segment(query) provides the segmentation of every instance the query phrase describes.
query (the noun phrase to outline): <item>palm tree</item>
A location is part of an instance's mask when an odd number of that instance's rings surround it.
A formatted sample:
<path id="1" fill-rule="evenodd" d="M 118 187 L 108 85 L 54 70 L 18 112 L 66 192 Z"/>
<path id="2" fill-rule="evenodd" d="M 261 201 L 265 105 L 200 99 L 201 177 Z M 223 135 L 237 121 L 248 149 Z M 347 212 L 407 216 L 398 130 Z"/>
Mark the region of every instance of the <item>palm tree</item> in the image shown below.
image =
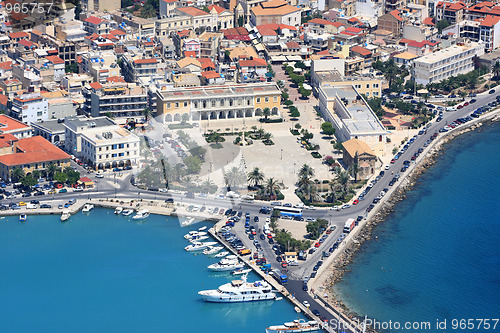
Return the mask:
<path id="1" fill-rule="evenodd" d="M 260 171 L 261 170 L 257 167 L 255 167 L 252 171 L 248 173 L 248 175 L 247 179 L 250 184 L 253 184 L 253 186 L 258 186 L 263 182 L 264 178 L 264 173 Z"/>
<path id="2" fill-rule="evenodd" d="M 299 175 L 300 178 L 309 178 L 313 177 L 315 173 L 313 168 L 306 164 L 304 164 L 299 171 L 298 175 Z"/>
<path id="3" fill-rule="evenodd" d="M 340 187 L 343 194 L 344 195 L 346 194 L 348 190 L 349 180 L 349 174 L 345 171 L 341 171 L 338 176 L 337 182 L 338 181 Z"/>
<path id="4" fill-rule="evenodd" d="M 47 179 L 48 177 L 51 181 L 52 180 L 54 175 L 57 170 L 58 172 L 58 168 L 54 163 L 50 163 L 47 167 L 46 169 Z"/>
<path id="5" fill-rule="evenodd" d="M 201 185 L 201 190 L 202 188 L 203 193 L 207 193 L 208 194 L 212 188 L 216 187 L 215 183 L 213 181 L 209 180 L 204 180 Z"/>
<path id="6" fill-rule="evenodd" d="M 275 178 L 269 178 L 266 183 L 265 185 L 265 189 L 266 193 L 270 196 L 272 196 L 276 195 L 276 192 L 279 191 L 280 187 L 279 182 L 273 179 Z"/>
<path id="7" fill-rule="evenodd" d="M 272 136 L 272 134 L 268 132 L 264 133 L 262 137 L 264 141 L 266 141 L 270 140 L 270 139 Z"/>
<path id="8" fill-rule="evenodd" d="M 252 131 L 255 133 L 257 130 L 257 125 L 256 127 L 255 125 L 251 127 Z"/>
<path id="9" fill-rule="evenodd" d="M 34 170 L 32 173 L 32 177 L 36 180 L 38 180 L 41 176 L 41 171 L 39 170 Z"/>
<path id="10" fill-rule="evenodd" d="M 185 168 L 183 164 L 181 163 L 177 163 L 174 167 L 172 171 L 172 176 L 173 180 L 178 181 L 184 176 L 185 172 Z"/>
<path id="11" fill-rule="evenodd" d="M 237 167 L 232 167 L 229 171 L 225 173 L 224 178 L 225 183 L 229 191 L 233 187 L 237 187 L 241 185 L 245 182 L 246 178 L 244 173 Z"/>
<path id="12" fill-rule="evenodd" d="M 11 178 L 13 182 L 17 182 L 25 176 L 25 174 L 23 169 L 19 167 L 15 167 L 12 171 L 11 174 Z"/>

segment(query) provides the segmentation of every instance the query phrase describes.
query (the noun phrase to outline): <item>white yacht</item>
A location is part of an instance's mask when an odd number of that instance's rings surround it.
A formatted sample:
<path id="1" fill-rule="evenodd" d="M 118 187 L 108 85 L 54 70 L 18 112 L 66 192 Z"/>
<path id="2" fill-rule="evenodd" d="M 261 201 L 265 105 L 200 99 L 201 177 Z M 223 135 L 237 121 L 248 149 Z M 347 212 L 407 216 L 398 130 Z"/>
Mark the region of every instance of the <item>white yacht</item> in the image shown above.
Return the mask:
<path id="1" fill-rule="evenodd" d="M 71 215 L 69 211 L 68 210 L 64 210 L 61 215 L 61 218 L 60 218 L 63 223 L 65 221 L 68 220 Z"/>
<path id="2" fill-rule="evenodd" d="M 209 237 L 205 235 L 199 235 L 197 236 L 192 236 L 194 237 L 188 240 L 191 242 L 200 241 L 208 239 Z"/>
<path id="3" fill-rule="evenodd" d="M 319 323 L 315 321 L 309 321 L 307 322 L 301 319 L 299 320 L 295 320 L 292 322 L 287 322 L 282 325 L 278 325 L 272 326 L 266 328 L 266 333 L 288 333 L 311 332 L 316 332 L 321 329 Z"/>
<path id="4" fill-rule="evenodd" d="M 272 286 L 265 281 L 258 281 L 250 283 L 246 281 L 246 275 L 244 275 L 241 280 L 235 280 L 220 286 L 217 290 L 204 290 L 197 293 L 207 302 L 219 302 L 223 303 L 240 302 L 246 302 L 264 300 L 271 300 L 276 298 L 276 294 L 272 290 Z"/>
<path id="5" fill-rule="evenodd" d="M 134 211 L 133 209 L 127 209 L 123 210 L 122 214 L 123 216 L 127 216 L 131 215 Z"/>
<path id="6" fill-rule="evenodd" d="M 137 220 L 144 219 L 148 217 L 150 213 L 149 212 L 148 210 L 139 210 L 136 215 L 134 215 L 132 219 Z"/>
<path id="7" fill-rule="evenodd" d="M 208 246 L 203 252 L 203 254 L 208 255 L 216 254 L 217 253 L 223 249 L 223 247 L 221 246 Z"/>
<path id="8" fill-rule="evenodd" d="M 183 226 L 187 226 L 193 223 L 195 219 L 194 217 L 191 217 L 185 220 L 180 224 Z"/>
<path id="9" fill-rule="evenodd" d="M 202 231 L 203 231 L 207 229 L 207 226 L 202 226 L 204 227 L 201 227 L 197 230 Z"/>
<path id="10" fill-rule="evenodd" d="M 230 255 L 222 259 L 217 263 L 212 264 L 207 267 L 209 270 L 214 271 L 230 271 L 244 267 L 243 263 L 239 262 L 238 257 L 234 255 Z"/>
<path id="11" fill-rule="evenodd" d="M 212 246 L 217 244 L 217 242 L 195 242 L 185 247 L 184 249 L 189 252 L 198 251 L 203 250 L 209 246 Z"/>
<path id="12" fill-rule="evenodd" d="M 230 253 L 227 251 L 222 251 L 224 252 L 220 252 L 213 257 L 217 258 L 222 258 L 228 255 Z"/>
<path id="13" fill-rule="evenodd" d="M 188 240 L 192 239 L 199 236 L 206 236 L 207 234 L 207 232 L 199 231 L 190 231 L 188 234 L 184 235 L 184 238 Z"/>
<path id="14" fill-rule="evenodd" d="M 114 211 L 115 212 L 113 213 L 118 215 L 122 213 L 123 211 L 123 207 L 118 206 Z"/>
<path id="15" fill-rule="evenodd" d="M 92 204 L 85 204 L 83 208 L 82 207 L 82 212 L 90 212 L 94 207 L 94 205 Z"/>
<path id="16" fill-rule="evenodd" d="M 245 269 L 241 268 L 243 269 L 237 269 L 231 272 L 231 275 L 244 275 L 249 273 L 252 269 L 248 268 L 249 269 Z"/>

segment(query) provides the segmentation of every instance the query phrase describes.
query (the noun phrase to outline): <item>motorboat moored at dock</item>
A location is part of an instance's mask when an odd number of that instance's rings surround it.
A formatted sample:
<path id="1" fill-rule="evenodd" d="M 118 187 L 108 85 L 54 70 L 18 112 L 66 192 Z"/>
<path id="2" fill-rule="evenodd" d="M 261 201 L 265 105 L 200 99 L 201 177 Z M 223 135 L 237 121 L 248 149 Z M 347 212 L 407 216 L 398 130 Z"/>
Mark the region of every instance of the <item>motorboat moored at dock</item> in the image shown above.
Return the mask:
<path id="1" fill-rule="evenodd" d="M 207 302 L 233 303 L 234 302 L 246 302 L 264 300 L 271 300 L 276 298 L 276 294 L 274 293 L 270 284 L 264 281 L 247 282 L 247 276 L 244 274 L 241 280 L 235 280 L 220 286 L 215 290 L 204 290 L 197 293 Z"/>
<path id="2" fill-rule="evenodd" d="M 223 249 L 223 247 L 221 246 L 208 246 L 203 252 L 203 254 L 208 255 L 216 254 L 217 253 Z"/>
<path id="3" fill-rule="evenodd" d="M 122 214 L 123 216 L 127 216 L 131 215 L 134 211 L 134 209 L 127 209 L 123 210 Z"/>
<path id="4" fill-rule="evenodd" d="M 133 220 L 137 220 L 146 219 L 149 215 L 150 214 L 149 211 L 144 209 L 145 210 L 139 210 L 132 218 Z"/>
<path id="5" fill-rule="evenodd" d="M 85 204 L 83 208 L 82 207 L 82 212 L 90 212 L 94 207 L 94 205 L 92 204 Z"/>
<path id="6" fill-rule="evenodd" d="M 228 255 L 229 253 L 228 251 L 224 251 L 222 252 L 217 253 L 219 254 L 214 255 L 215 258 L 222 258 Z"/>
<path id="7" fill-rule="evenodd" d="M 64 210 L 62 213 L 60 218 L 61 222 L 63 222 L 69 219 L 71 215 L 69 211 L 68 210 Z"/>
<path id="8" fill-rule="evenodd" d="M 234 255 L 230 255 L 224 258 L 223 258 L 217 263 L 212 264 L 207 267 L 209 270 L 214 271 L 231 271 L 237 269 L 243 268 L 245 265 L 239 261 L 238 257 Z"/>
<path id="9" fill-rule="evenodd" d="M 113 213 L 118 215 L 122 213 L 123 211 L 123 207 L 118 206 L 114 211 L 115 212 Z"/>
<path id="10" fill-rule="evenodd" d="M 189 252 L 200 251 L 205 249 L 210 246 L 212 246 L 217 244 L 217 242 L 193 242 L 193 243 L 185 247 L 184 249 Z"/>
<path id="11" fill-rule="evenodd" d="M 239 268 L 241 269 L 237 269 L 231 272 L 231 275 L 242 275 L 247 274 L 253 269 L 247 268 L 249 269 Z"/>
<path id="12" fill-rule="evenodd" d="M 305 322 L 307 321 L 301 320 L 294 320 L 293 322 L 289 322 L 279 325 L 270 326 L 266 328 L 266 333 L 289 333 L 310 332 L 316 332 L 321 329 L 319 323 L 315 321 L 311 321 Z"/>
<path id="13" fill-rule="evenodd" d="M 207 234 L 207 232 L 199 231 L 190 231 L 188 234 L 184 235 L 184 238 L 188 240 L 190 240 L 200 236 L 206 236 Z"/>

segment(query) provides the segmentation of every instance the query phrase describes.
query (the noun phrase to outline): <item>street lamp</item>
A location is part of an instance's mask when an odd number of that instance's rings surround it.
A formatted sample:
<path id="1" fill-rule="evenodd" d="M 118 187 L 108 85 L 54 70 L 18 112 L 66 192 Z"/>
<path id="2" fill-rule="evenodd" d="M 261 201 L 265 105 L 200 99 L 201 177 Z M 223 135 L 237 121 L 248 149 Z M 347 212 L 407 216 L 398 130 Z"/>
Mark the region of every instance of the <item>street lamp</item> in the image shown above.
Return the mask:
<path id="1" fill-rule="evenodd" d="M 296 171 L 295 172 L 296 163 L 294 161 L 293 165 L 294 169 L 293 170 L 294 175 Z"/>
<path id="2" fill-rule="evenodd" d="M 283 149 L 281 149 L 280 159 L 282 160 L 282 157 Z"/>

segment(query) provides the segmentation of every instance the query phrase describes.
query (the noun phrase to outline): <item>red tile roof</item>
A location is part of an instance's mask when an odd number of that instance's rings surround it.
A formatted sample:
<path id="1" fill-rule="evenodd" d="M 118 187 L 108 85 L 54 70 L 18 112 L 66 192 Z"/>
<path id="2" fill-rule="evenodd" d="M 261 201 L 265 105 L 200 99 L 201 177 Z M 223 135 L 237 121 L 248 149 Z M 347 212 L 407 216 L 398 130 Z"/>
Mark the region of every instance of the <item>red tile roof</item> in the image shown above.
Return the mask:
<path id="1" fill-rule="evenodd" d="M 499 22 L 500 18 L 500 17 L 497 16 L 487 15 L 480 24 L 481 26 L 492 27 L 496 25 Z"/>
<path id="2" fill-rule="evenodd" d="M 277 34 L 275 30 L 264 28 L 260 28 L 262 29 L 259 29 L 260 34 L 263 36 L 277 36 Z"/>
<path id="3" fill-rule="evenodd" d="M 41 136 L 37 136 L 33 137 L 20 139 L 17 142 L 17 149 L 21 152 L 0 156 L 0 163 L 9 166 L 17 166 L 27 164 L 49 162 L 63 160 L 69 160 L 70 156 L 62 150 L 58 148 Z"/>
<path id="4" fill-rule="evenodd" d="M 217 5 L 210 5 L 209 7 L 208 5 L 208 10 L 211 11 L 213 10 L 211 9 L 215 9 L 218 14 L 219 14 L 224 11 L 226 10 L 224 8 Z"/>
<path id="5" fill-rule="evenodd" d="M 368 56 L 371 55 L 371 51 L 370 51 L 365 48 L 358 45 L 353 47 L 350 50 L 353 52 L 360 54 L 364 56 Z"/>
<path id="6" fill-rule="evenodd" d="M 126 82 L 123 77 L 117 76 L 113 76 L 106 78 L 107 83 L 108 82 L 123 83 L 125 83 Z"/>
<path id="7" fill-rule="evenodd" d="M 258 58 L 254 58 L 251 60 L 240 60 L 239 63 L 240 68 L 243 67 L 267 67 L 267 63 L 265 59 Z"/>
<path id="8" fill-rule="evenodd" d="M 90 86 L 94 89 L 97 90 L 102 88 L 104 87 L 100 84 L 102 83 L 96 82 L 92 82 L 91 84 L 90 82 Z"/>
<path id="9" fill-rule="evenodd" d="M 8 105 L 8 97 L 6 95 L 2 94 L 0 94 L 0 104 L 6 106 Z"/>
<path id="10" fill-rule="evenodd" d="M 210 68 L 215 69 L 215 64 L 213 62 L 209 61 L 204 61 L 206 62 L 202 62 L 202 69 L 205 70 L 205 69 Z"/>
<path id="11" fill-rule="evenodd" d="M 204 71 L 206 72 L 202 72 L 202 76 L 206 79 L 209 79 L 220 78 L 220 74 L 214 71 Z"/>
<path id="12" fill-rule="evenodd" d="M 94 16 L 91 16 L 89 17 L 83 21 L 86 22 L 90 23 L 94 25 L 98 25 L 102 23 L 103 22 L 107 22 L 99 18 Z"/>
<path id="13" fill-rule="evenodd" d="M 8 61 L 0 63 L 0 69 L 7 70 L 12 70 L 12 61 Z"/>
<path id="14" fill-rule="evenodd" d="M 438 2 L 437 6 L 435 7 L 439 8 L 442 8 L 447 10 L 456 11 L 460 10 L 465 8 L 466 6 L 463 2 L 459 1 L 460 2 L 452 2 L 454 3 L 446 2 Z"/>
<path id="15" fill-rule="evenodd" d="M 391 15 L 397 19 L 399 21 L 403 21 L 403 19 L 400 15 L 400 12 L 398 10 L 394 10 L 390 12 L 390 16 Z"/>
<path id="16" fill-rule="evenodd" d="M 151 58 L 147 59 L 140 59 L 134 60 L 134 64 L 150 64 L 157 63 L 157 59 L 155 58 Z"/>
<path id="17" fill-rule="evenodd" d="M 59 57 L 54 55 L 55 56 L 48 56 L 45 58 L 51 62 L 51 63 L 56 64 L 63 64 L 64 62 L 64 60 Z"/>
<path id="18" fill-rule="evenodd" d="M 36 45 L 36 44 L 28 40 L 23 39 L 19 41 L 18 44 L 22 45 L 29 48 Z"/>
<path id="19" fill-rule="evenodd" d="M 18 141 L 18 139 L 13 135 L 9 133 L 5 133 L 7 134 L 0 134 L 0 147 L 3 148 L 11 147 L 14 142 Z"/>
<path id="20" fill-rule="evenodd" d="M 355 27 L 349 27 L 344 30 L 351 33 L 353 33 L 358 34 L 364 31 L 363 30 L 363 29 Z"/>
<path id="21" fill-rule="evenodd" d="M 300 49 L 300 45 L 297 42 L 291 41 L 287 43 L 286 42 L 286 46 L 290 49 Z"/>
<path id="22" fill-rule="evenodd" d="M 29 37 L 28 33 L 24 32 L 25 31 L 21 31 L 19 32 L 15 32 L 9 33 L 9 37 L 12 39 L 25 38 Z"/>
<path id="23" fill-rule="evenodd" d="M 435 19 L 431 17 L 428 17 L 423 20 L 423 24 L 433 26 L 435 26 Z"/>
<path id="24" fill-rule="evenodd" d="M 196 52 L 194 51 L 184 51 L 184 56 L 190 58 L 195 58 L 196 56 Z"/>
<path id="25" fill-rule="evenodd" d="M 111 34 L 115 36 L 119 36 L 126 35 L 126 33 L 124 31 L 117 29 L 113 30 L 111 30 L 110 33 Z"/>
<path id="26" fill-rule="evenodd" d="M 10 117 L 3 114 L 0 114 L 0 133 L 5 133 L 10 131 L 17 130 L 23 128 L 29 128 L 29 126 L 25 124 L 20 121 Z M 4 96 L 6 95 L 2 95 L 0 96 Z"/>
<path id="27" fill-rule="evenodd" d="M 181 8 L 178 8 L 176 9 L 188 15 L 193 16 L 199 16 L 210 15 L 210 14 L 204 11 L 194 7 L 185 7 Z"/>

